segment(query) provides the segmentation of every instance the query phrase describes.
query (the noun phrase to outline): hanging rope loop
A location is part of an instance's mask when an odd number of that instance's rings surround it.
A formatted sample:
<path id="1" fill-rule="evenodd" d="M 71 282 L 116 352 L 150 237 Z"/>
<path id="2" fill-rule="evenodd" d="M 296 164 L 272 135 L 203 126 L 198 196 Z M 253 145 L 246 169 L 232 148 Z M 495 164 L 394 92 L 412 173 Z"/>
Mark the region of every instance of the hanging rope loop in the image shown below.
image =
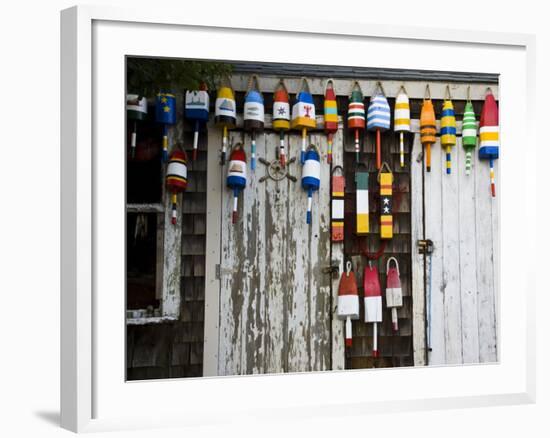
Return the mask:
<path id="1" fill-rule="evenodd" d="M 424 101 L 429 100 L 431 100 L 431 94 L 429 84 L 427 84 L 426 87 L 424 97 Z"/>
<path id="2" fill-rule="evenodd" d="M 331 175 L 334 175 L 336 171 L 340 171 L 343 177 L 344 173 L 344 171 L 342 166 L 340 165 L 335 165 L 331 171 Z"/>
<path id="3" fill-rule="evenodd" d="M 352 265 L 351 261 L 348 260 L 346 263 L 346 276 L 350 277 L 349 276 L 349 275 L 352 269 Z"/>
<path id="4" fill-rule="evenodd" d="M 249 78 L 247 86 L 247 95 L 251 90 L 255 89 L 253 90 L 259 91 L 259 80 L 257 75 L 255 74 L 254 74 L 249 77 Z"/>
<path id="5" fill-rule="evenodd" d="M 467 101 L 469 102 L 471 101 L 470 92 L 470 85 L 468 85 L 467 90 Z"/>
<path id="6" fill-rule="evenodd" d="M 403 90 L 404 93 L 407 94 L 408 94 L 406 89 L 404 85 L 405 84 L 402 84 L 399 89 L 398 91 L 398 95 L 400 91 Z"/>
<path id="7" fill-rule="evenodd" d="M 389 270 L 390 268 L 390 264 L 392 260 L 395 264 L 398 276 L 400 275 L 399 266 L 397 259 L 395 257 L 391 257 L 389 258 L 388 258 L 386 266 L 386 274 Z"/>
<path id="8" fill-rule="evenodd" d="M 381 81 L 377 81 L 374 92 L 378 91 L 385 96 L 386 94 L 382 84 Z M 375 92 L 374 94 L 376 94 Z"/>
<path id="9" fill-rule="evenodd" d="M 377 181 L 380 182 L 380 176 L 383 171 L 384 167 L 387 171 L 386 173 L 390 173 L 391 174 L 393 173 L 390 167 L 387 162 L 384 161 L 381 166 L 378 172 L 377 177 Z"/>
<path id="10" fill-rule="evenodd" d="M 444 99 L 447 100 L 452 100 L 452 98 L 449 84 L 447 84 L 445 90 Z"/>

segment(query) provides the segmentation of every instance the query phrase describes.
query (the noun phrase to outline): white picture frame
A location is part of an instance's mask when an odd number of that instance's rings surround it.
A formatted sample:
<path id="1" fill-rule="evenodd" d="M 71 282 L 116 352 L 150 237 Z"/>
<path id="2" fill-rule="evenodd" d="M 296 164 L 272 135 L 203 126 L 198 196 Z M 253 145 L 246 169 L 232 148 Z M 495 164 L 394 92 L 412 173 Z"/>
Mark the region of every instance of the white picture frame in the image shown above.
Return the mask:
<path id="1" fill-rule="evenodd" d="M 61 180 L 62 258 L 61 289 L 61 426 L 76 432 L 249 421 L 251 417 L 269 419 L 275 416 L 304 417 L 430 409 L 532 403 L 535 396 L 535 344 L 534 275 L 527 259 L 513 256 L 519 251 L 535 247 L 535 233 L 525 233 L 522 242 L 511 240 L 509 230 L 535 228 L 534 215 L 528 212 L 527 205 L 535 205 L 535 194 L 526 189 L 535 186 L 535 169 L 527 170 L 526 157 L 536 155 L 533 124 L 534 93 L 535 39 L 531 35 L 376 25 L 353 22 L 308 22 L 256 17 L 252 25 L 246 17 L 232 21 L 229 29 L 221 13 L 196 18 L 177 11 L 121 9 L 105 7 L 77 6 L 61 12 L 62 137 Z M 119 166 L 123 159 L 124 82 L 123 67 L 125 54 L 135 55 L 319 64 L 366 65 L 374 67 L 414 68 L 415 56 L 427 49 L 433 56 L 421 64 L 424 69 L 499 73 L 502 150 L 500 163 L 501 265 L 499 364 L 312 373 L 269 376 L 221 377 L 144 382 L 124 382 L 124 295 L 119 223 L 123 223 L 124 207 Z M 106 160 L 105 142 L 108 136 L 121 146 Z M 350 58 L 354 48 L 377 54 L 371 59 Z M 387 52 L 389 48 L 407 48 L 407 55 L 395 60 Z M 292 49 L 293 45 L 314 41 L 307 54 Z M 278 40 L 277 51 L 252 50 Z M 323 57 L 322 48 L 341 49 L 329 60 Z M 176 44 L 184 38 L 200 40 L 201 45 Z M 227 44 L 223 49 L 215 47 L 222 35 Z M 436 55 L 443 50 L 453 55 L 444 60 Z M 177 396 L 183 393 L 194 395 L 189 401 Z M 113 299 L 105 302 L 106 284 Z M 346 394 L 339 388 L 355 388 Z M 390 384 L 399 389 L 386 391 Z"/>

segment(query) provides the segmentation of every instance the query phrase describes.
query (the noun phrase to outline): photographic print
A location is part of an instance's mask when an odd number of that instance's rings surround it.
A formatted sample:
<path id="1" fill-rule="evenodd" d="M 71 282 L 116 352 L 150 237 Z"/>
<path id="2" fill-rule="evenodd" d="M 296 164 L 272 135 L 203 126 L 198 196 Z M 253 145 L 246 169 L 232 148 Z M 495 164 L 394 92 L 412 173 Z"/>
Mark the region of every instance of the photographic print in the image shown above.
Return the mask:
<path id="1" fill-rule="evenodd" d="M 130 380 L 326 371 L 356 369 L 493 363 L 498 361 L 498 222 L 499 92 L 498 75 L 487 73 L 384 69 L 361 67 L 133 57 L 126 57 L 126 379 Z"/>

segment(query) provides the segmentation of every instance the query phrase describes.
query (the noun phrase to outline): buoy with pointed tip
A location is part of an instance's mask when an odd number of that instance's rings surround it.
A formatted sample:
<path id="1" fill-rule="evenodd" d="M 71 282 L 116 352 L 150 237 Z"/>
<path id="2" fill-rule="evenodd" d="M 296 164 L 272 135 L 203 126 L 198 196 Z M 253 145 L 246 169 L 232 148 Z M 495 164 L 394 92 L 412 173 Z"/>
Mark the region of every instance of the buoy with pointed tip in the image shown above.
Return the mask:
<path id="1" fill-rule="evenodd" d="M 390 112 L 390 108 L 382 87 L 382 83 L 378 82 L 374 93 L 371 97 L 367 115 L 367 130 L 372 131 L 376 131 L 376 168 L 380 169 L 382 161 L 381 154 L 381 132 L 389 130 L 391 117 Z"/>
<path id="2" fill-rule="evenodd" d="M 398 332 L 398 319 L 397 308 L 403 307 L 402 290 L 400 279 L 399 267 L 397 259 L 395 257 L 391 257 L 387 260 L 386 271 L 386 306 L 391 309 L 392 327 L 394 332 Z M 394 262 L 395 266 L 391 266 L 392 261 Z"/>
<path id="3" fill-rule="evenodd" d="M 446 173 L 451 174 L 451 148 L 456 145 L 456 121 L 453 103 L 452 103 L 449 86 L 447 84 L 445 98 L 442 109 L 440 125 L 440 138 L 441 146 L 446 150 Z"/>
<path id="4" fill-rule="evenodd" d="M 131 136 L 131 158 L 135 158 L 135 152 L 137 141 L 137 122 L 145 120 L 147 117 L 147 101 L 146 97 L 141 96 L 137 94 L 127 94 L 127 99 L 126 103 L 127 115 L 128 120 L 134 120 L 133 130 Z"/>
<path id="5" fill-rule="evenodd" d="M 348 123 L 348 128 L 354 130 L 355 145 L 356 163 L 360 162 L 359 161 L 360 148 L 359 139 L 360 131 L 365 130 L 365 108 L 363 100 L 363 95 L 359 83 L 355 80 L 349 100 L 347 121 Z"/>
<path id="6" fill-rule="evenodd" d="M 310 92 L 308 83 L 306 78 L 302 77 L 300 81 L 300 89 L 296 96 L 296 101 L 293 106 L 292 111 L 292 118 L 291 125 L 292 129 L 301 130 L 302 136 L 302 144 L 300 158 L 301 164 L 305 163 L 306 148 L 307 140 L 307 129 L 316 129 L 316 122 L 315 107 L 313 97 Z"/>
<path id="7" fill-rule="evenodd" d="M 167 188 L 171 192 L 172 214 L 171 221 L 174 226 L 177 222 L 177 198 L 178 194 L 186 190 L 187 186 L 187 156 L 184 150 L 176 150 L 172 152 L 167 168 L 166 179 Z"/>
<path id="8" fill-rule="evenodd" d="M 236 114 L 236 103 L 233 90 L 230 85 L 229 79 L 226 77 L 218 90 L 215 105 L 215 122 L 217 126 L 221 127 L 223 131 L 222 136 L 222 148 L 220 156 L 220 164 L 224 165 L 226 161 L 228 138 L 228 130 L 235 128 L 237 119 Z"/>
<path id="9" fill-rule="evenodd" d="M 401 87 L 396 98 L 394 117 L 394 128 L 395 132 L 399 132 L 400 156 L 400 167 L 404 167 L 404 132 L 411 132 L 410 117 L 410 107 L 409 98 L 403 85 Z"/>
<path id="10" fill-rule="evenodd" d="M 345 320 L 345 346 L 349 348 L 352 346 L 352 320 L 360 319 L 359 318 L 360 313 L 358 287 L 355 275 L 351 268 L 352 266 L 351 261 L 346 261 L 346 270 L 342 273 L 339 284 L 338 293 L 338 308 L 337 306 L 338 317 Z"/>
<path id="11" fill-rule="evenodd" d="M 227 179 L 226 180 L 227 187 L 233 190 L 234 203 L 233 204 L 232 221 L 233 225 L 237 222 L 238 214 L 238 197 L 240 192 L 246 188 L 247 178 L 246 159 L 246 155 L 242 145 L 242 143 L 237 143 L 232 150 L 229 159 Z"/>
<path id="12" fill-rule="evenodd" d="M 250 132 L 251 138 L 251 169 L 254 171 L 256 167 L 256 133 L 264 129 L 264 101 L 263 96 L 259 90 L 259 81 L 257 75 L 252 75 L 249 80 L 247 91 L 245 97 L 243 121 L 244 130 Z"/>
<path id="13" fill-rule="evenodd" d="M 489 160 L 490 170 L 490 184 L 492 197 L 496 197 L 496 190 L 494 166 L 494 160 L 499 158 L 499 117 L 497 104 L 491 89 L 488 87 L 484 103 L 482 109 L 479 128 L 480 145 L 478 155 L 480 160 Z"/>
<path id="14" fill-rule="evenodd" d="M 472 159 L 473 151 L 477 144 L 477 129 L 476 118 L 473 105 L 468 96 L 468 99 L 466 103 L 464 113 L 462 125 L 462 144 L 465 150 L 465 159 L 466 175 L 470 175 L 472 166 Z"/>
<path id="15" fill-rule="evenodd" d="M 314 145 L 310 145 L 306 151 L 302 173 L 302 180 L 301 180 L 303 189 L 307 191 L 308 197 L 306 220 L 307 224 L 311 224 L 312 220 L 312 196 L 314 192 L 319 190 L 320 184 L 320 157 L 317 149 Z"/>
<path id="16" fill-rule="evenodd" d="M 421 109 L 420 124 L 420 132 L 421 142 L 425 149 L 425 155 L 426 171 L 431 172 L 431 145 L 436 142 L 436 122 L 434 109 L 429 90 L 429 85 L 427 85 L 425 96 Z"/>
<path id="17" fill-rule="evenodd" d="M 372 354 L 374 358 L 378 357 L 378 343 L 377 324 L 382 321 L 382 297 L 379 279 L 378 270 L 376 266 L 371 266 L 370 261 L 369 264 L 365 267 L 363 281 L 364 293 L 365 323 L 373 323 L 373 349 Z"/>
<path id="18" fill-rule="evenodd" d="M 327 134 L 327 162 L 332 164 L 333 135 L 338 131 L 338 119 L 337 102 L 332 80 L 328 80 L 326 86 L 324 102 L 324 129 Z"/>
<path id="19" fill-rule="evenodd" d="M 274 93 L 273 102 L 273 121 L 272 125 L 274 130 L 279 131 L 280 140 L 279 149 L 279 160 L 283 168 L 286 164 L 285 132 L 290 129 L 290 112 L 289 95 L 283 80 L 281 79 Z"/>
<path id="20" fill-rule="evenodd" d="M 169 148 L 168 141 L 168 125 L 174 125 L 176 122 L 176 100 L 174 94 L 161 92 L 156 95 L 156 104 L 155 113 L 157 122 L 162 124 L 163 128 L 162 151 L 162 159 L 165 163 L 168 159 L 168 152 Z"/>
<path id="21" fill-rule="evenodd" d="M 198 90 L 188 90 L 185 95 L 185 117 L 189 120 L 194 122 L 193 158 L 193 162 L 197 159 L 198 143 L 198 139 L 200 126 L 208 121 L 209 115 L 209 95 L 207 89 L 206 83 L 202 82 L 200 85 Z"/>

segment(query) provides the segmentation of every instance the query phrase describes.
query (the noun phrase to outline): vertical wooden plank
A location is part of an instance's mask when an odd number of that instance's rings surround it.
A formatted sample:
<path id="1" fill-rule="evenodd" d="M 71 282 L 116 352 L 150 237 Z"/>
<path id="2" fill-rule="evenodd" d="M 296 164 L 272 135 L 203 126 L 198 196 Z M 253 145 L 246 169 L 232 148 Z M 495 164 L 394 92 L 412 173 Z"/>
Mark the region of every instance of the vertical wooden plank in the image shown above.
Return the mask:
<path id="1" fill-rule="evenodd" d="M 461 310 L 462 340 L 462 363 L 479 363 L 479 346 L 477 300 L 476 229 L 475 200 L 475 175 L 465 175 L 465 152 L 462 146 L 462 138 L 458 137 L 456 147 L 457 157 L 456 170 L 458 174 L 459 192 L 459 206 L 460 218 L 459 222 L 460 280 Z"/>
<path id="2" fill-rule="evenodd" d="M 443 260 L 444 246 L 442 222 L 442 186 L 443 156 L 439 141 L 432 146 L 432 163 L 431 172 L 425 172 L 425 230 L 426 238 L 432 240 L 434 244 L 434 252 L 431 258 L 431 268 L 429 262 L 427 269 L 427 282 L 431 281 L 431 287 L 427 284 L 428 292 L 431 296 L 431 306 L 428 310 L 431 315 L 428 328 L 431 341 L 431 350 L 428 355 L 428 365 L 445 364 L 445 318 L 444 295 L 445 291 L 443 273 Z"/>
<path id="3" fill-rule="evenodd" d="M 288 205 L 289 191 L 299 190 L 299 182 L 292 182 L 286 178 L 279 182 L 269 179 L 260 184 L 264 185 L 266 192 L 265 206 L 266 222 L 266 243 L 265 254 L 266 264 L 265 291 L 265 373 L 277 373 L 286 371 L 287 349 L 288 310 L 286 297 L 289 290 L 289 269 L 294 269 L 287 262 L 288 222 Z M 275 146 L 278 146 L 279 134 L 268 134 L 266 141 L 266 151 L 263 157 L 270 161 L 275 160 Z M 289 164 L 290 174 L 297 177 L 299 163 Z M 267 174 L 267 168 L 260 163 L 262 175 Z M 293 151 L 287 152 L 291 158 Z M 288 147 L 288 134 L 286 139 Z"/>
<path id="4" fill-rule="evenodd" d="M 441 167 L 441 197 L 443 238 L 442 243 L 443 275 L 441 287 L 443 298 L 445 349 L 445 364 L 462 364 L 462 335 L 461 312 L 460 280 L 459 219 L 462 220 L 463 212 L 459 208 L 458 177 L 458 170 L 456 166 L 456 145 L 453 149 L 452 154 L 453 158 L 451 174 L 446 173 L 445 151 L 438 141 L 437 146 L 441 153 L 441 160 L 434 162 L 434 167 Z"/>
<path id="5" fill-rule="evenodd" d="M 286 371 L 292 372 L 309 371 L 309 359 L 311 352 L 309 341 L 309 323 L 310 305 L 309 298 L 310 284 L 309 280 L 310 256 L 311 228 L 306 222 L 307 193 L 299 186 L 289 191 L 287 210 L 290 234 L 287 257 L 289 269 L 288 283 L 286 290 L 288 294 L 288 335 L 287 339 L 288 353 Z M 291 153 L 298 158 L 301 147 L 301 139 L 299 135 L 291 135 L 289 141 Z M 302 166 L 298 163 L 296 175 L 299 183 L 302 173 Z M 318 195 L 315 195 L 313 208 L 318 210 Z"/>
<path id="6" fill-rule="evenodd" d="M 477 294 L 479 341 L 479 356 L 480 362 L 495 362 L 497 357 L 496 344 L 495 287 L 493 266 L 494 262 L 493 251 L 493 232 L 494 228 L 493 217 L 493 201 L 490 191 L 488 162 L 476 160 L 474 168 L 476 200 L 476 253 L 477 275 Z"/>
<path id="7" fill-rule="evenodd" d="M 227 219 L 222 216 L 225 211 L 222 207 L 222 197 L 224 180 L 222 174 L 223 170 L 219 164 L 218 148 L 221 143 L 221 130 L 210 123 L 208 133 L 209 152 L 207 156 L 207 202 L 206 235 L 205 276 L 205 310 L 203 364 L 203 376 L 218 376 L 219 321 L 220 315 L 220 282 L 216 275 L 216 265 L 220 263 L 222 237 L 220 232 L 222 220 Z"/>
<path id="8" fill-rule="evenodd" d="M 344 272 L 344 241 L 332 243 L 332 260 L 338 263 L 339 274 L 332 279 L 332 307 L 330 312 L 331 316 L 332 332 L 332 370 L 341 370 L 345 369 L 345 355 L 344 332 L 344 321 L 338 319 L 337 313 L 338 291 L 339 281 L 341 273 Z M 344 149 L 343 138 L 343 124 L 341 120 L 339 122 L 338 132 L 333 136 L 333 166 L 339 165 L 343 166 Z"/>
<path id="9" fill-rule="evenodd" d="M 309 294 L 309 341 L 310 347 L 309 370 L 316 371 L 329 369 L 330 363 L 330 288 L 331 278 L 329 273 L 324 273 L 323 269 L 330 266 L 330 167 L 326 162 L 327 140 L 326 135 L 319 133 L 311 136 L 311 141 L 319 148 L 321 165 L 320 176 L 320 189 L 314 196 L 314 202 L 312 215 L 309 280 L 310 287 Z"/>
<path id="10" fill-rule="evenodd" d="M 266 193 L 265 186 L 258 181 L 264 174 L 258 161 L 255 171 L 250 170 L 248 180 L 247 188 L 244 195 L 244 208 L 242 220 L 245 224 L 245 232 L 242 241 L 235 243 L 244 247 L 244 269 L 243 273 L 245 277 L 244 298 L 242 313 L 242 343 L 241 347 L 242 369 L 242 374 L 255 374 L 264 372 L 264 335 L 265 275 L 269 269 L 266 265 L 265 258 L 266 235 L 265 230 L 265 201 Z M 256 134 L 256 157 L 264 157 L 266 148 L 265 134 Z M 249 151 L 248 147 L 249 143 L 245 143 L 245 150 Z"/>
<path id="11" fill-rule="evenodd" d="M 179 317 L 181 298 L 180 288 L 181 268 L 181 247 L 182 229 L 181 224 L 182 208 L 182 204 L 181 200 L 183 195 L 178 195 L 178 217 L 180 220 L 176 226 L 171 223 L 171 204 L 170 193 L 165 189 L 164 180 L 165 169 L 163 169 L 163 179 L 162 183 L 163 187 L 164 207 L 164 266 L 162 278 L 162 312 L 163 316 Z M 183 127 L 181 123 L 174 128 L 169 129 L 169 142 L 174 148 L 177 139 L 182 138 L 182 133 Z"/>
<path id="12" fill-rule="evenodd" d="M 422 146 L 420 140 L 420 136 L 417 131 L 414 135 L 411 156 L 411 232 L 412 245 L 411 250 L 412 272 L 413 340 L 414 366 L 421 366 L 426 365 L 426 327 L 424 273 L 424 255 L 418 252 L 417 241 L 424 239 L 423 222 L 423 171 Z"/>
<path id="13" fill-rule="evenodd" d="M 227 170 L 226 165 L 221 172 L 222 181 L 221 238 L 221 255 L 220 274 L 221 278 L 220 309 L 219 358 L 219 375 L 232 375 L 241 373 L 242 322 L 241 318 L 242 314 L 244 281 L 243 270 L 243 244 L 244 224 L 243 215 L 244 209 L 243 205 L 247 188 L 239 197 L 239 221 L 235 224 L 230 223 L 233 205 L 233 197 L 231 191 L 226 187 L 224 182 Z M 241 132 L 231 131 L 230 136 L 230 144 L 233 145 L 244 140 Z"/>

